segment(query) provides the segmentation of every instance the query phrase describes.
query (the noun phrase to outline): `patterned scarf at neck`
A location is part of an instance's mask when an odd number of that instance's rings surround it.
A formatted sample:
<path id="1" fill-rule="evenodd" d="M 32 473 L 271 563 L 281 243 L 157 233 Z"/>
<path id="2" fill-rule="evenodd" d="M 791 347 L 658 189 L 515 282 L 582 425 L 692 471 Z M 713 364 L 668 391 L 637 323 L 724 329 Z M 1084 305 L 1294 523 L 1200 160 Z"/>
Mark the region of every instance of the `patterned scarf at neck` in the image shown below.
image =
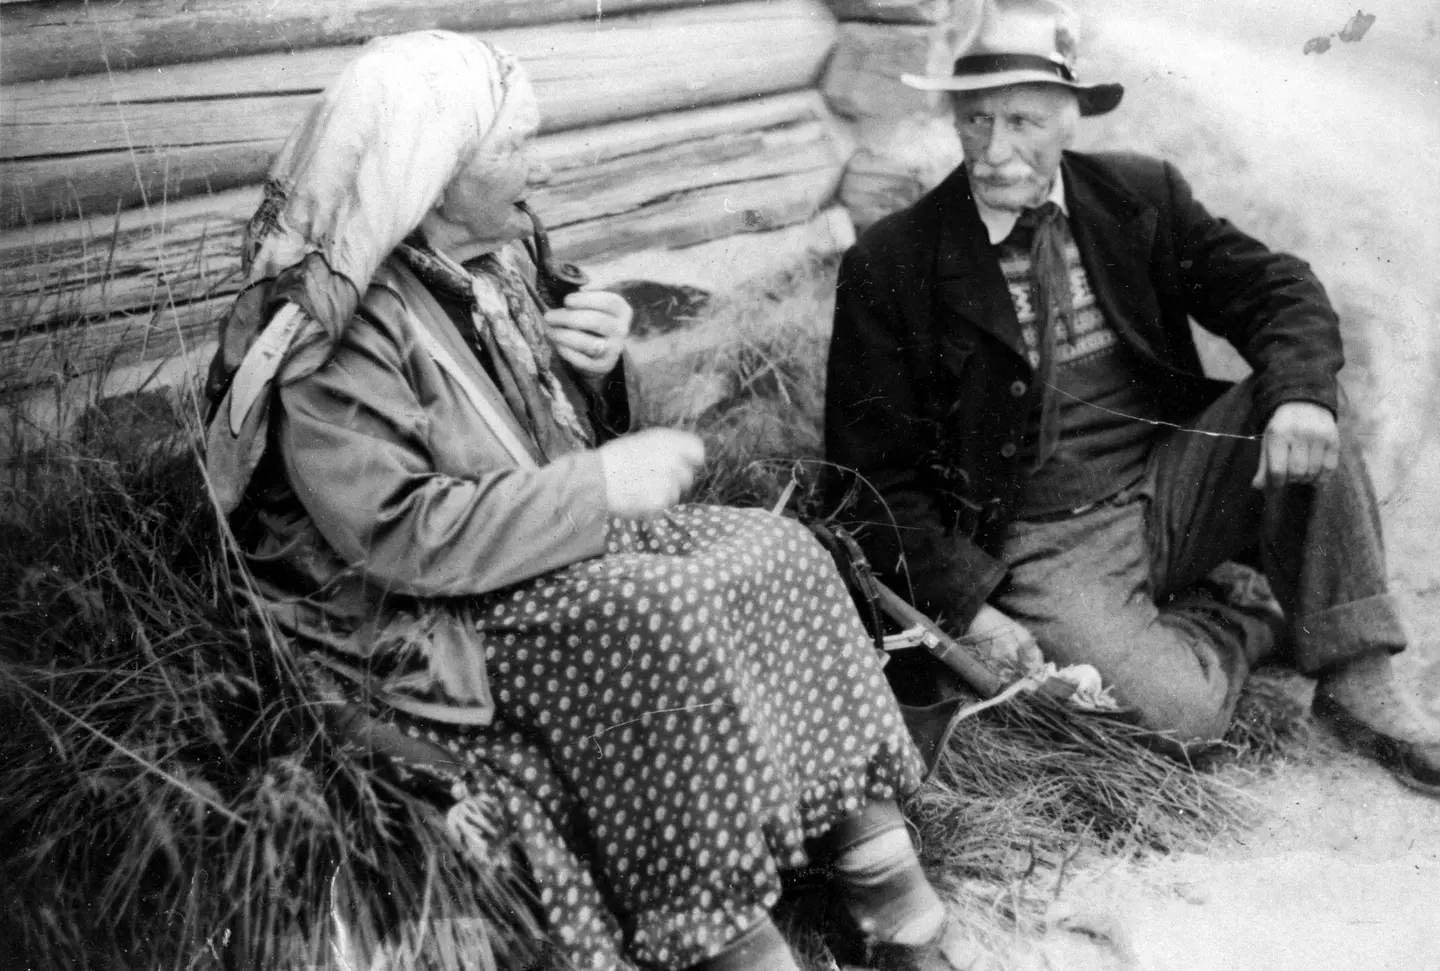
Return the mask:
<path id="1" fill-rule="evenodd" d="M 593 432 L 577 413 L 554 369 L 554 353 L 536 303 L 531 297 L 523 277 L 503 251 L 479 257 L 468 268 L 429 246 L 420 233 L 413 234 L 396 248 L 396 255 L 432 290 L 468 305 L 476 334 L 492 360 L 503 396 L 513 413 L 532 436 L 546 461 L 594 445 Z"/>
<path id="2" fill-rule="evenodd" d="M 1057 329 L 1068 328 L 1074 312 L 1064 245 L 1064 213 L 1054 201 L 1047 201 L 1038 207 L 1026 210 L 1016 223 L 1016 238 L 1023 240 L 1028 235 L 1033 283 L 1033 295 L 1040 340 L 1038 378 L 1042 387 L 1041 411 L 1036 459 L 1030 471 L 1037 471 L 1052 457 L 1058 444 L 1059 430 L 1056 355 Z"/>

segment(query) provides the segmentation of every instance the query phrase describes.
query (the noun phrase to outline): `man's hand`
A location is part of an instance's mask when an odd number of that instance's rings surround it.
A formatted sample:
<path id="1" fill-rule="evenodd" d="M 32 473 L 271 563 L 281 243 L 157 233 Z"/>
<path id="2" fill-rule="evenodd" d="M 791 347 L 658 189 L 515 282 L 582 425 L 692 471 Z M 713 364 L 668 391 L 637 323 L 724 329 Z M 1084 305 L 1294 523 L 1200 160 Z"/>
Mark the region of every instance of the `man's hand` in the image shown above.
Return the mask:
<path id="1" fill-rule="evenodd" d="M 616 366 L 630 330 L 633 310 L 622 296 L 608 291 L 582 291 L 567 295 L 564 307 L 545 312 L 545 320 L 550 329 L 550 337 L 559 355 L 568 363 L 593 387 L 597 387 Z"/>
<path id="2" fill-rule="evenodd" d="M 612 440 L 596 450 L 601 458 L 608 510 L 611 515 L 623 518 L 646 518 L 660 513 L 676 504 L 685 490 L 691 485 L 705 458 L 703 441 L 694 434 L 671 429 L 646 430 Z"/>
<path id="3" fill-rule="evenodd" d="M 1337 467 L 1339 458 L 1339 433 L 1335 416 L 1326 407 L 1310 402 L 1287 402 L 1276 409 L 1268 423 L 1263 436 L 1258 468 L 1252 484 L 1254 488 L 1278 488 L 1290 485 L 1316 482 Z"/>
<path id="4" fill-rule="evenodd" d="M 1022 671 L 1027 670 L 1034 664 L 1043 663 L 1043 656 L 1034 637 L 1026 627 L 989 604 L 982 604 L 966 633 L 967 638 L 988 646 L 988 652 L 999 657 L 1013 657 Z"/>

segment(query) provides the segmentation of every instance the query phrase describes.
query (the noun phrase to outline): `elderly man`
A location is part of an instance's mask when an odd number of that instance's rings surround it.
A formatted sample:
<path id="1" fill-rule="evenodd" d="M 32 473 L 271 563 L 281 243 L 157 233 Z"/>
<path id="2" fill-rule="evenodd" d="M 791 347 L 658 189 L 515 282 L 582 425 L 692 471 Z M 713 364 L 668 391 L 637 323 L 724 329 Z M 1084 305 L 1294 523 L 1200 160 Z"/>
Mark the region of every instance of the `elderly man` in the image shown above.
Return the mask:
<path id="1" fill-rule="evenodd" d="M 905 77 L 912 87 L 950 92 L 965 163 L 926 197 L 868 230 L 842 262 L 829 373 L 826 425 L 829 458 L 864 478 L 854 519 L 875 567 L 953 631 L 1037 644 L 1049 660 L 1093 664 L 1148 727 L 1185 743 L 1223 736 L 1250 667 L 1282 651 L 1318 682 L 1314 711 L 1413 785 L 1440 794 L 1440 731 L 1397 687 L 1390 660 L 1407 642 L 1388 592 L 1376 504 L 1336 386 L 1342 355 L 1336 314 L 1306 263 L 1267 248 L 1202 207 L 1174 166 L 1137 155 L 1070 153 L 1079 118 L 1113 110 L 1124 93 L 1118 84 L 1080 84 L 1074 76 L 1076 17 L 1055 0 L 988 0 L 979 24 L 947 77 Z M 1254 371 L 1235 386 L 1204 377 L 1189 319 L 1234 344 Z M 1261 565 L 1284 614 L 1256 575 L 1224 564 L 1239 558 Z"/>

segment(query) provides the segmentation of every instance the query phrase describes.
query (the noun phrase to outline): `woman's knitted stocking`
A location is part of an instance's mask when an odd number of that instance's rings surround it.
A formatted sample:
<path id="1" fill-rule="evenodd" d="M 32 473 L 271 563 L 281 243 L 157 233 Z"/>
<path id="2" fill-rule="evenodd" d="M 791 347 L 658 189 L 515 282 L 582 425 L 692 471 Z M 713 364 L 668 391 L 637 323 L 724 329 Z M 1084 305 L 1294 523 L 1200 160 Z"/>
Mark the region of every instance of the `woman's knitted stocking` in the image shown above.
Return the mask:
<path id="1" fill-rule="evenodd" d="M 946 919 L 946 908 L 923 872 L 900 813 L 894 803 L 874 803 L 836 830 L 840 845 L 833 865 L 846 907 L 862 932 L 877 941 L 905 946 L 920 946 L 936 938 Z"/>

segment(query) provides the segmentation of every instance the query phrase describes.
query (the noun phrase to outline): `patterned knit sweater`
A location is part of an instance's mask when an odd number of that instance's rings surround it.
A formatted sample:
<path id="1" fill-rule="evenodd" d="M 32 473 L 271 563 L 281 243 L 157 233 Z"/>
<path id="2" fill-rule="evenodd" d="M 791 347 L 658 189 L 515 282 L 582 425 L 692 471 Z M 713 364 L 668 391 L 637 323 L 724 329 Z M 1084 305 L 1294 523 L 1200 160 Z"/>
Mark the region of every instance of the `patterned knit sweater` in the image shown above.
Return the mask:
<path id="1" fill-rule="evenodd" d="M 1147 422 L 1161 416 L 1157 390 L 1145 380 L 1099 307 L 1068 224 L 1061 218 L 1073 312 L 1056 320 L 1055 373 L 1058 401 L 1059 440 L 1055 453 L 1041 468 L 1024 476 L 1020 518 L 1053 514 L 1105 499 L 1141 478 L 1156 426 Z M 1027 229 L 1020 227 L 996 247 L 1032 370 L 1039 371 L 1041 342 Z M 1021 455 L 1022 470 L 1034 466 L 1039 430 L 1041 394 L 1037 388 Z"/>

